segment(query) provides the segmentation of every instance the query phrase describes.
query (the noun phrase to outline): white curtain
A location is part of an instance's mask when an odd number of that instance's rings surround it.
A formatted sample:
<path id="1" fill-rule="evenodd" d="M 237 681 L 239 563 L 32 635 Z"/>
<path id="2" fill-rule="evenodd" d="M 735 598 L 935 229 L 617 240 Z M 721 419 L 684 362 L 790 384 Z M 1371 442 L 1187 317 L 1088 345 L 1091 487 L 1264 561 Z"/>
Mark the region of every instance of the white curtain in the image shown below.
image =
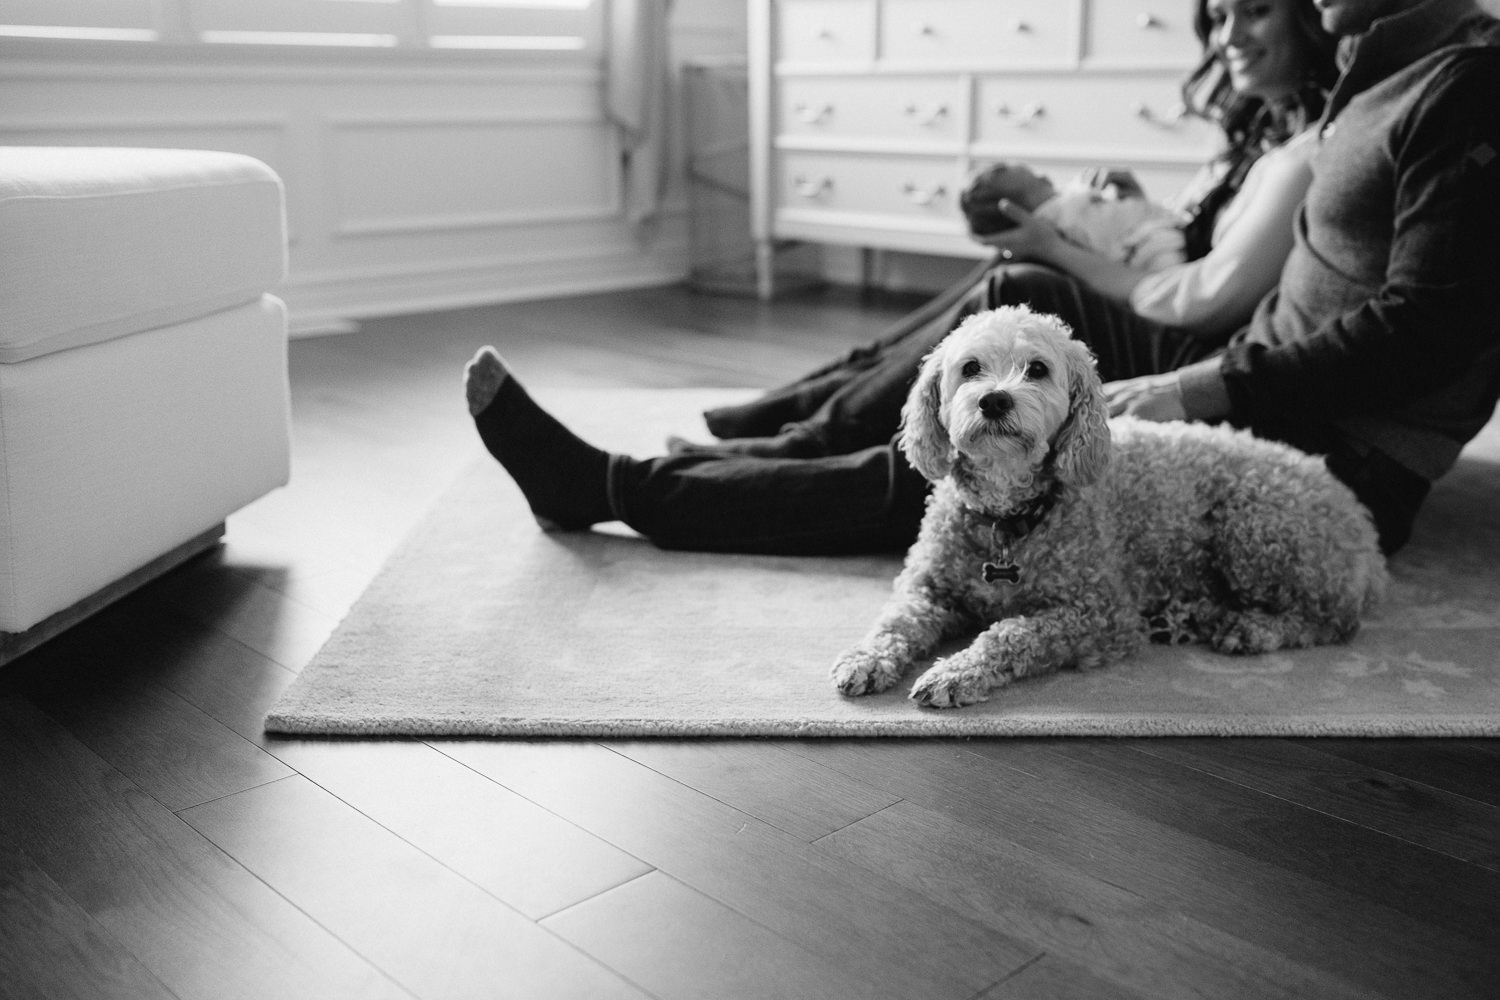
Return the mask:
<path id="1" fill-rule="evenodd" d="M 670 79 L 672 68 L 669 39 L 671 0 L 609 0 L 609 14 L 605 88 L 605 111 L 620 132 L 625 214 L 632 223 L 650 220 L 660 209 L 668 177 Z"/>

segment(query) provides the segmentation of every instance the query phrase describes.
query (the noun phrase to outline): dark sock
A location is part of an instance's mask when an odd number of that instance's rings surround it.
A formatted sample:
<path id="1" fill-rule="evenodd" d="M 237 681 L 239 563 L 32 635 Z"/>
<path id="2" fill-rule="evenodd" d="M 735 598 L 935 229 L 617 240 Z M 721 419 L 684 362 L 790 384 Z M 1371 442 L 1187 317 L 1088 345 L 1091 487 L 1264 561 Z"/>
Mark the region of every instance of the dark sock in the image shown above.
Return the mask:
<path id="1" fill-rule="evenodd" d="M 615 519 L 608 500 L 607 481 L 612 456 L 577 437 L 533 401 L 493 348 L 482 348 L 465 369 L 466 394 L 471 414 L 485 447 L 516 481 L 543 530 L 581 530 L 593 524 Z"/>

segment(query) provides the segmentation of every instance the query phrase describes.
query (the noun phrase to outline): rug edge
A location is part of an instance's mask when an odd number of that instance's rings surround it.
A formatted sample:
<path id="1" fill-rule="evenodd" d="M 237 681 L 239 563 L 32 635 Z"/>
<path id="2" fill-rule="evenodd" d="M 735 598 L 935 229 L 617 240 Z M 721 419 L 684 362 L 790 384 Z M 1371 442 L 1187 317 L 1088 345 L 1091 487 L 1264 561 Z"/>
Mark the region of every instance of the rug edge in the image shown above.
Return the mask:
<path id="1" fill-rule="evenodd" d="M 672 739 L 1001 738 L 1087 737 L 1128 739 L 1210 737 L 1233 738 L 1500 738 L 1500 719 L 1488 716 L 1451 716 L 1414 723 L 1410 717 L 1356 716 L 1332 719 L 1308 716 L 1274 720 L 1212 715 L 1117 718 L 1077 718 L 1065 720 L 970 718 L 861 721 L 822 720 L 797 723 L 771 719 L 702 722 L 631 719 L 584 721 L 573 719 L 500 720 L 486 723 L 468 719 L 418 718 L 356 720 L 297 713 L 278 713 L 266 716 L 265 734 L 280 737 L 580 738 L 587 739 L 653 738 Z"/>

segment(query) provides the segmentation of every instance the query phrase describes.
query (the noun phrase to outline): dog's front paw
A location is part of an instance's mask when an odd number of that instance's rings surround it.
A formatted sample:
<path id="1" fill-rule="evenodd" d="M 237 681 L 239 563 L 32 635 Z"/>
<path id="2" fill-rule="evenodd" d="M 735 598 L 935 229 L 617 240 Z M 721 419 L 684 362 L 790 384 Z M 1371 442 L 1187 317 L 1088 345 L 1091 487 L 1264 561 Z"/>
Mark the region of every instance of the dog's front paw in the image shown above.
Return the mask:
<path id="1" fill-rule="evenodd" d="M 997 685 L 990 679 L 979 675 L 972 671 L 961 669 L 950 663 L 940 661 L 921 676 L 915 683 L 909 697 L 922 707 L 937 708 L 957 708 L 988 700 L 991 690 Z"/>
<path id="2" fill-rule="evenodd" d="M 845 695 L 854 696 L 877 693 L 887 690 L 897 684 L 906 666 L 890 654 L 868 646 L 858 646 L 843 653 L 835 663 L 831 671 L 831 677 L 835 687 Z"/>

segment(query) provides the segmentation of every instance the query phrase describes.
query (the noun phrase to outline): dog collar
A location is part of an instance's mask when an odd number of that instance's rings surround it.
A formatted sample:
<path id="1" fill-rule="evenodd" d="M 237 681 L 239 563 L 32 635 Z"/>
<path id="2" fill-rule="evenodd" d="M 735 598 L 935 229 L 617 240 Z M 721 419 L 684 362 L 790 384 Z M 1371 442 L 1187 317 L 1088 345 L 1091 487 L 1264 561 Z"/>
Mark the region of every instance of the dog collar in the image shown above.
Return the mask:
<path id="1" fill-rule="evenodd" d="M 1000 552 L 999 562 L 985 561 L 980 570 L 985 583 L 1003 582 L 1014 585 L 1020 582 L 1021 568 L 1013 556 L 1013 546 L 1031 534 L 1044 520 L 1058 502 L 1060 492 L 1055 487 L 1044 494 L 1031 500 L 1012 513 L 990 518 L 993 539 Z"/>

